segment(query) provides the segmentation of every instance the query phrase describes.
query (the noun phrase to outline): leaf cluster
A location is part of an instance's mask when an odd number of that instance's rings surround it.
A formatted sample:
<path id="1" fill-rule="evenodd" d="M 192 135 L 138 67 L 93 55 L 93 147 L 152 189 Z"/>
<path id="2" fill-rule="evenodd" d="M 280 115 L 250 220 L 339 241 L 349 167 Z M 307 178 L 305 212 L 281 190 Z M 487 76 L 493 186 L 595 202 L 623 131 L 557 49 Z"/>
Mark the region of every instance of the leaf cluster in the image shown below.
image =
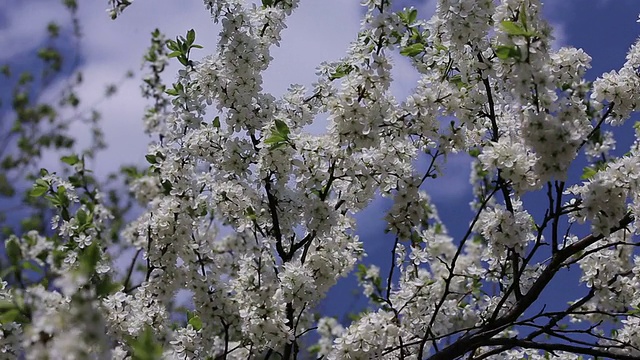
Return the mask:
<path id="1" fill-rule="evenodd" d="M 172 51 L 168 55 L 169 58 L 177 58 L 180 63 L 185 66 L 193 65 L 189 59 L 191 50 L 195 48 L 198 49 L 204 48 L 200 45 L 194 44 L 196 35 L 195 30 L 192 29 L 187 32 L 186 37 L 179 36 L 174 40 L 168 40 L 166 45 L 168 49 Z"/>

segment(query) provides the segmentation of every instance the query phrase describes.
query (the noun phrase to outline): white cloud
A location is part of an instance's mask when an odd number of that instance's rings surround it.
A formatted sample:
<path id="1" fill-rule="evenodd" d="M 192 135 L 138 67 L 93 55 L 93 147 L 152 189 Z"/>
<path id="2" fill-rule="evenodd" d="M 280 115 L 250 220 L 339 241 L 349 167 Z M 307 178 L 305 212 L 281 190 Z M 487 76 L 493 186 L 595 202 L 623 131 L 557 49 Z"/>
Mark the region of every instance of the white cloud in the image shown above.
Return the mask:
<path id="1" fill-rule="evenodd" d="M 95 85 L 114 76 L 132 66 L 138 66 L 143 52 L 149 42 L 149 33 L 158 26 L 169 37 L 185 33 L 190 27 L 196 30 L 198 44 L 204 45 L 203 54 L 215 48 L 218 30 L 201 4 L 168 1 L 136 2 L 116 22 L 111 22 L 105 14 L 93 10 L 83 18 L 95 18 L 95 23 L 85 32 L 92 37 L 86 41 L 89 45 L 87 52 L 87 78 L 92 79 L 93 85 L 87 84 L 87 88 L 101 95 L 102 88 Z M 264 75 L 264 90 L 280 96 L 293 82 L 309 86 L 315 79 L 315 68 L 323 61 L 335 60 L 345 55 L 349 42 L 357 35 L 361 8 L 357 2 L 347 2 L 339 0 L 325 0 L 321 2 L 303 2 L 287 22 L 288 28 L 283 31 L 281 47 L 272 49 L 273 62 Z M 118 99 L 121 103 L 109 102 L 109 108 L 104 110 L 107 141 L 112 147 L 106 155 L 103 165 L 121 163 L 123 159 L 142 159 L 148 138 L 142 134 L 141 125 L 142 110 L 144 105 L 136 85 L 122 89 L 125 94 Z M 166 70 L 166 74 L 175 74 L 178 66 Z"/>
<path id="2" fill-rule="evenodd" d="M 80 68 L 86 80 L 78 90 L 84 104 L 94 104 L 103 98 L 105 85 L 116 82 L 129 70 L 137 71 L 136 78 L 123 84 L 116 95 L 97 106 L 103 117 L 103 127 L 109 149 L 99 154 L 94 167 L 98 176 L 103 176 L 119 167 L 123 163 L 143 163 L 147 145 L 151 139 L 143 134 L 142 123 L 143 110 L 147 102 L 142 98 L 139 87 L 141 74 L 140 67 L 143 55 L 150 42 L 150 33 L 157 27 L 170 38 L 184 34 L 191 28 L 196 30 L 198 44 L 204 45 L 204 49 L 196 52 L 195 56 L 206 54 L 215 49 L 219 26 L 213 24 L 208 13 L 200 2 L 179 2 L 164 0 L 158 0 L 151 2 L 137 2 L 128 8 L 121 17 L 114 21 L 109 18 L 102 3 L 82 3 L 79 15 L 82 22 L 84 36 L 82 46 L 84 64 Z M 288 27 L 283 33 L 282 47 L 273 49 L 274 62 L 263 78 L 265 90 L 280 96 L 293 82 L 309 86 L 315 79 L 315 69 L 322 61 L 335 60 L 345 55 L 349 43 L 357 34 L 362 9 L 357 2 L 346 2 L 338 0 L 327 0 L 320 2 L 304 2 L 288 21 Z M 86 127 L 77 124 L 72 129 L 79 141 L 80 148 L 88 143 Z M 15 23 L 29 23 L 29 10 L 23 10 L 12 13 Z M 170 83 L 180 66 L 174 60 L 171 66 L 165 70 L 165 81 Z M 35 44 L 42 33 L 32 29 L 30 34 L 25 27 L 19 36 L 32 39 Z M 44 160 L 47 165 L 56 163 L 55 154 Z"/>
<path id="3" fill-rule="evenodd" d="M 568 39 L 568 35 L 566 29 L 566 19 L 564 15 L 573 10 L 569 1 L 550 1 L 543 3 L 543 17 L 553 29 L 552 35 L 554 39 L 551 44 L 552 49 L 557 50 L 562 47 L 569 46 Z"/>
<path id="4" fill-rule="evenodd" d="M 565 24 L 561 22 L 549 22 L 553 29 L 552 35 L 554 38 L 551 43 L 551 47 L 553 50 L 557 50 L 565 46 L 568 46 L 568 37 L 565 28 Z"/>
<path id="5" fill-rule="evenodd" d="M 157 27 L 170 38 L 185 34 L 188 29 L 195 28 L 198 35 L 198 43 L 210 49 L 215 47 L 215 35 L 217 31 L 202 4 L 198 2 L 177 2 L 161 0 L 150 2 L 137 2 L 131 6 L 116 20 L 111 20 L 105 11 L 106 3 L 99 2 L 79 8 L 84 31 L 83 46 L 84 64 L 81 69 L 86 81 L 79 90 L 85 104 L 92 104 L 104 97 L 105 85 L 116 82 L 129 70 L 136 72 L 136 77 L 124 83 L 119 89 L 117 94 L 103 103 L 98 107 L 103 117 L 103 124 L 108 150 L 99 154 L 94 167 L 98 176 L 103 176 L 125 163 L 134 163 L 143 164 L 147 146 L 151 139 L 143 133 L 142 120 L 144 107 L 148 104 L 140 93 L 142 57 L 150 43 L 150 34 Z M 164 81 L 171 82 L 178 68 L 174 65 L 166 69 L 168 76 Z M 78 135 L 84 134 L 82 126 L 74 129 Z"/>

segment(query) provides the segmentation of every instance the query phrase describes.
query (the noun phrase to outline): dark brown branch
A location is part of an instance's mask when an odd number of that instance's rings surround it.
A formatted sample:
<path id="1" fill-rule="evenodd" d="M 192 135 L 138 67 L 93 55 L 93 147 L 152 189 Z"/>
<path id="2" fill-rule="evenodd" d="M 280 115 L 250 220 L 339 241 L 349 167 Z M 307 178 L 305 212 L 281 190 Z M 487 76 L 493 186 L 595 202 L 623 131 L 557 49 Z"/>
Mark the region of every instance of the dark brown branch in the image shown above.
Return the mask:
<path id="1" fill-rule="evenodd" d="M 534 303 L 568 258 L 585 249 L 592 244 L 605 237 L 602 235 L 592 235 L 587 236 L 555 253 L 548 265 L 524 296 L 517 301 L 511 310 L 501 317 L 487 324 L 477 332 L 463 336 L 455 342 L 428 358 L 431 360 L 449 360 L 457 358 L 477 348 L 484 346 L 496 335 L 510 326 Z M 620 221 L 619 225 L 611 229 L 612 233 L 626 227 L 633 221 L 633 217 L 629 213 Z"/>
<path id="2" fill-rule="evenodd" d="M 601 350 L 596 347 L 584 347 L 560 343 L 544 343 L 520 339 L 510 338 L 496 338 L 492 339 L 488 339 L 484 345 L 489 346 L 502 345 L 532 349 L 536 349 L 551 352 L 562 351 L 577 354 L 589 355 L 597 357 L 602 357 L 619 360 L 636 360 L 640 359 L 640 354 L 636 355 L 617 354 L 617 353 L 605 350 Z"/>

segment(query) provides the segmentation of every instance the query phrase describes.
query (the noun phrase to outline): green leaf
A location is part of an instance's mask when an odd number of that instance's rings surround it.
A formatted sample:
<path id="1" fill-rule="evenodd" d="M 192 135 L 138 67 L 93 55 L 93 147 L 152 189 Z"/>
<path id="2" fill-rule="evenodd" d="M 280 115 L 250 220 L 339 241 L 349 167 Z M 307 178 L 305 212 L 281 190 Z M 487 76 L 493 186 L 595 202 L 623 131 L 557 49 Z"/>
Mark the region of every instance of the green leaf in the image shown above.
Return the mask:
<path id="1" fill-rule="evenodd" d="M 71 175 L 68 179 L 71 184 L 76 187 L 81 187 L 82 185 L 82 178 L 77 176 Z"/>
<path id="2" fill-rule="evenodd" d="M 421 244 L 424 240 L 420 235 L 419 233 L 415 232 L 411 232 L 411 244 L 415 246 Z"/>
<path id="3" fill-rule="evenodd" d="M 81 252 L 80 257 L 80 268 L 82 272 L 86 275 L 90 275 L 94 273 L 99 260 L 101 256 L 100 253 L 100 249 L 97 242 L 93 242 L 92 244 L 87 247 Z"/>
<path id="4" fill-rule="evenodd" d="M 170 58 L 172 58 L 180 56 L 183 54 L 181 51 L 174 51 L 170 53 L 167 56 Z"/>
<path id="5" fill-rule="evenodd" d="M 15 308 L 10 310 L 6 311 L 1 314 L 0 315 L 0 323 L 2 324 L 6 324 L 14 322 L 20 317 L 21 313 L 19 309 Z"/>
<path id="6" fill-rule="evenodd" d="M 503 29 L 508 35 L 517 36 L 527 36 L 530 34 L 523 27 L 521 24 L 511 21 L 503 21 L 502 20 L 501 25 Z"/>
<path id="7" fill-rule="evenodd" d="M 16 266 L 11 266 L 4 268 L 0 273 L 0 278 L 5 278 L 10 274 L 14 273 L 14 272 L 18 271 L 18 267 Z"/>
<path id="8" fill-rule="evenodd" d="M 219 116 L 216 116 L 213 121 L 212 124 L 215 128 L 220 128 L 221 125 Z"/>
<path id="9" fill-rule="evenodd" d="M 408 14 L 408 24 L 412 24 L 416 21 L 417 17 L 418 14 L 416 9 L 411 9 Z"/>
<path id="10" fill-rule="evenodd" d="M 168 40 L 166 45 L 168 49 L 172 50 L 173 51 L 180 51 L 180 47 L 178 43 L 176 41 L 172 40 Z"/>
<path id="11" fill-rule="evenodd" d="M 444 51 L 448 51 L 448 48 L 442 44 L 439 43 L 434 45 L 435 49 L 439 52 Z"/>
<path id="12" fill-rule="evenodd" d="M 421 37 L 421 35 L 417 28 L 412 28 L 410 29 L 411 35 L 411 39 L 415 41 L 420 41 Z"/>
<path id="13" fill-rule="evenodd" d="M 270 145 L 272 150 L 275 149 L 279 148 L 283 146 L 287 143 L 287 139 L 285 139 L 278 135 L 272 135 L 264 141 L 266 145 Z"/>
<path id="14" fill-rule="evenodd" d="M 5 242 L 5 249 L 7 256 L 9 259 L 11 264 L 15 265 L 16 264 L 22 259 L 22 255 L 21 248 L 17 241 L 17 238 L 13 237 L 11 238 Z"/>
<path id="15" fill-rule="evenodd" d="M 598 171 L 594 168 L 588 166 L 583 168 L 583 172 L 581 178 L 583 180 L 587 180 L 591 178 L 596 175 Z"/>
<path id="16" fill-rule="evenodd" d="M 370 298 L 374 303 L 379 304 L 385 301 L 384 300 L 384 299 L 378 295 L 374 293 L 373 292 L 370 296 Z"/>
<path id="17" fill-rule="evenodd" d="M 15 190 L 14 188 L 8 180 L 5 173 L 0 173 L 0 195 L 10 197 L 14 195 L 15 194 Z"/>
<path id="18" fill-rule="evenodd" d="M 43 179 L 36 179 L 35 182 L 36 185 L 48 188 L 50 184 L 46 181 Z M 45 176 L 48 174 L 45 174 L 41 176 Z"/>
<path id="19" fill-rule="evenodd" d="M 52 205 L 57 206 L 61 206 L 61 204 L 58 199 L 57 197 L 50 195 L 46 195 L 44 198 L 49 201 Z M 68 218 L 64 220 L 69 220 Z"/>
<path id="20" fill-rule="evenodd" d="M 315 189 L 311 189 L 310 192 L 315 195 L 319 197 L 323 196 L 322 195 L 322 192 L 320 190 L 313 188 Z"/>
<path id="21" fill-rule="evenodd" d="M 357 267 L 357 275 L 363 279 L 367 271 L 367 269 L 366 265 L 362 264 L 358 264 Z"/>
<path id="22" fill-rule="evenodd" d="M 29 189 L 28 195 L 31 197 L 39 197 L 46 193 L 48 190 L 48 186 L 43 186 L 36 184 L 30 191 Z"/>
<path id="23" fill-rule="evenodd" d="M 196 315 L 194 315 L 188 320 L 188 324 L 192 326 L 196 331 L 201 330 L 203 326 L 203 323 L 200 317 Z"/>
<path id="24" fill-rule="evenodd" d="M 288 125 L 283 121 L 276 119 L 275 122 L 276 129 L 279 134 L 280 134 L 285 138 L 287 138 L 290 131 Z"/>
<path id="25" fill-rule="evenodd" d="M 80 158 L 75 154 L 74 154 L 67 156 L 63 156 L 61 159 L 61 161 L 67 164 L 72 166 L 77 164 L 80 162 Z"/>
<path id="26" fill-rule="evenodd" d="M 527 29 L 527 24 L 526 7 L 525 2 L 523 2 L 521 3 L 521 7 L 519 10 L 518 19 L 525 29 Z"/>
<path id="27" fill-rule="evenodd" d="M 257 219 L 257 216 L 253 208 L 251 207 L 247 207 L 249 208 L 245 209 L 245 214 L 250 220 L 254 220 Z"/>
<path id="28" fill-rule="evenodd" d="M 421 43 L 416 43 L 411 45 L 410 45 L 403 48 L 400 52 L 401 55 L 409 57 L 413 57 L 423 52 L 425 48 L 423 44 Z"/>
<path id="29" fill-rule="evenodd" d="M 264 140 L 265 144 L 270 145 L 277 144 L 282 142 L 286 142 L 287 139 L 278 134 L 275 134 Z"/>
<path id="30" fill-rule="evenodd" d="M 519 60 L 521 57 L 521 53 L 518 47 L 514 46 L 498 46 L 495 50 L 495 52 L 496 56 L 502 60 L 513 59 Z"/>
<path id="31" fill-rule="evenodd" d="M 11 300 L 7 299 L 4 299 L 0 300 L 0 312 L 2 312 L 16 308 L 16 304 Z"/>
<path id="32" fill-rule="evenodd" d="M 336 68 L 336 70 L 330 75 L 329 80 L 333 81 L 333 80 L 341 78 L 349 74 L 354 68 L 351 64 L 339 64 Z"/>
<path id="33" fill-rule="evenodd" d="M 164 195 L 170 195 L 170 193 L 173 187 L 171 182 L 167 180 L 163 180 L 161 183 L 162 186 L 164 191 Z"/>
<path id="34" fill-rule="evenodd" d="M 156 164 L 157 163 L 157 159 L 155 155 L 147 154 L 146 156 L 145 154 L 145 159 L 146 159 L 148 163 L 152 164 Z"/>
<path id="35" fill-rule="evenodd" d="M 189 45 L 193 44 L 195 40 L 195 31 L 194 29 L 190 29 L 187 33 L 187 35 L 186 40 Z"/>
<path id="36" fill-rule="evenodd" d="M 57 201 L 54 203 L 59 206 L 63 207 L 63 213 L 69 210 L 65 207 L 68 207 L 69 203 L 69 199 L 67 195 L 67 191 L 65 187 L 63 186 L 58 186 L 56 195 L 55 197 Z M 68 220 L 68 217 L 67 219 L 64 220 Z"/>
<path id="37" fill-rule="evenodd" d="M 88 216 L 86 212 L 82 210 L 78 210 L 78 211 L 76 214 L 76 218 L 77 218 L 80 225 L 83 225 L 87 223 L 88 221 Z"/>
<path id="38" fill-rule="evenodd" d="M 22 263 L 22 265 L 23 269 L 28 270 L 30 270 L 38 273 L 42 273 L 43 271 L 43 269 L 41 267 L 37 266 L 31 262 L 30 261 L 26 261 Z"/>
<path id="39" fill-rule="evenodd" d="M 117 282 L 112 282 L 109 277 L 105 277 L 105 278 L 100 280 L 96 285 L 96 295 L 100 298 L 113 294 L 118 291 L 123 289 L 123 285 Z"/>
<path id="40" fill-rule="evenodd" d="M 633 315 L 635 316 L 640 315 L 640 309 L 636 308 L 634 308 L 627 311 L 628 316 L 629 315 Z"/>
<path id="41" fill-rule="evenodd" d="M 140 172 L 139 172 L 137 168 L 134 166 L 122 166 L 120 170 L 121 173 L 125 175 L 127 179 L 124 181 L 128 181 L 141 178 L 145 174 Z"/>
<path id="42" fill-rule="evenodd" d="M 270 149 L 273 150 L 280 148 L 286 145 L 288 143 L 285 141 L 281 141 L 283 142 L 280 142 L 271 146 Z"/>
<path id="43" fill-rule="evenodd" d="M 158 360 L 161 358 L 163 350 L 161 344 L 157 342 L 153 335 L 154 331 L 149 325 L 145 329 L 138 337 L 131 341 L 130 345 L 133 353 L 132 358 L 134 360 Z"/>
<path id="44" fill-rule="evenodd" d="M 450 77 L 449 80 L 450 82 L 455 84 L 458 89 L 461 89 L 467 85 L 462 79 L 461 75 L 460 74 L 456 74 L 456 75 Z"/>
<path id="45" fill-rule="evenodd" d="M 271 135 L 263 141 L 267 145 L 271 145 L 271 149 L 275 149 L 281 147 L 285 145 L 289 142 L 289 136 L 290 130 L 285 122 L 281 120 L 275 119 L 275 127 L 272 131 Z"/>

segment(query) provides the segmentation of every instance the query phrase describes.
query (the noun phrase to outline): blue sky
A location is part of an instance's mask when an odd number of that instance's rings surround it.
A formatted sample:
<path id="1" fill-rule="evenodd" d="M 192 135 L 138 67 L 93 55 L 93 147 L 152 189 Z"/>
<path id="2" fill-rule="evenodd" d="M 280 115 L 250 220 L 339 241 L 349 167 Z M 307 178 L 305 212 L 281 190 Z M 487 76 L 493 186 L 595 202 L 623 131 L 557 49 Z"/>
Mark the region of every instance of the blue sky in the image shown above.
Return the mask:
<path id="1" fill-rule="evenodd" d="M 80 68 L 87 79 L 80 90 L 85 104 L 92 104 L 102 98 L 104 86 L 119 79 L 130 69 L 136 72 L 136 78 L 125 83 L 115 97 L 99 106 L 103 114 L 107 143 L 112 146 L 98 157 L 93 167 L 100 176 L 116 169 L 124 162 L 143 164 L 149 138 L 142 133 L 141 120 L 145 103 L 140 94 L 139 86 L 141 58 L 149 42 L 149 33 L 158 26 L 170 38 L 183 34 L 190 28 L 196 29 L 199 44 L 205 47 L 201 54 L 214 47 L 217 27 L 212 24 L 200 1 L 139 0 L 115 22 L 110 20 L 105 11 L 107 1 L 80 1 L 80 16 L 84 32 Z M 358 29 L 361 9 L 357 0 L 306 0 L 292 17 L 283 35 L 282 46 L 271 53 L 275 60 L 265 76 L 265 89 L 279 96 L 292 83 L 310 84 L 315 78 L 314 69 L 320 62 L 335 60 L 343 55 Z M 556 30 L 556 47 L 569 45 L 582 48 L 593 57 L 593 68 L 587 73 L 590 80 L 605 71 L 619 68 L 630 45 L 640 34 L 640 24 L 636 23 L 640 7 L 638 0 L 555 0 L 545 2 L 545 15 Z M 46 23 L 53 19 L 63 24 L 69 22 L 64 9 L 56 0 L 24 0 L 0 5 L 0 63 L 24 58 L 25 54 L 33 53 L 42 42 Z M 444 169 L 445 176 L 429 182 L 426 187 L 438 208 L 440 216 L 456 240 L 465 232 L 472 215 L 468 205 L 471 195 L 468 183 L 469 161 L 465 156 L 452 157 Z M 382 218 L 389 202 L 379 198 L 357 217 L 360 237 L 369 253 L 366 263 L 379 263 L 384 273 L 389 263 L 392 240 L 384 236 Z M 354 278 L 342 280 L 320 307 L 329 314 L 341 317 L 354 303 L 355 309 L 364 305 L 349 294 L 356 288 Z M 402 99 L 416 83 L 417 75 L 406 60 L 397 57 L 393 91 Z M 433 12 L 435 0 L 423 1 L 396 1 L 397 6 L 416 6 L 421 17 L 428 17 Z M 626 133 L 618 144 L 622 153 L 631 140 L 630 132 L 623 128 L 615 130 Z M 58 155 L 52 154 L 44 158 L 44 166 L 56 168 Z M 82 139 L 86 139 L 86 129 L 79 125 L 71 130 Z M 44 100 L 49 99 L 60 88 L 58 83 L 50 92 L 42 95 Z M 178 68 L 175 64 L 165 72 L 174 75 Z M 0 92 L 4 98 L 8 87 L 3 83 Z M 8 115 L 0 109 L 0 120 Z M 317 130 L 321 131 L 325 124 L 317 123 Z M 571 171 L 581 171 L 579 165 Z M 171 83 L 173 76 L 164 79 Z"/>

